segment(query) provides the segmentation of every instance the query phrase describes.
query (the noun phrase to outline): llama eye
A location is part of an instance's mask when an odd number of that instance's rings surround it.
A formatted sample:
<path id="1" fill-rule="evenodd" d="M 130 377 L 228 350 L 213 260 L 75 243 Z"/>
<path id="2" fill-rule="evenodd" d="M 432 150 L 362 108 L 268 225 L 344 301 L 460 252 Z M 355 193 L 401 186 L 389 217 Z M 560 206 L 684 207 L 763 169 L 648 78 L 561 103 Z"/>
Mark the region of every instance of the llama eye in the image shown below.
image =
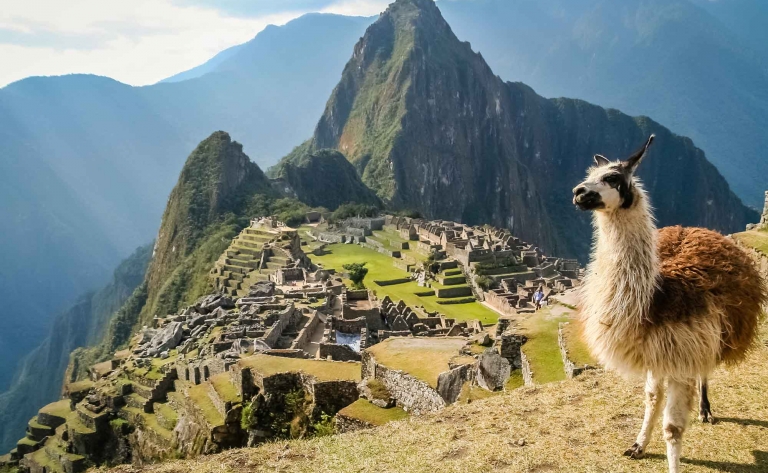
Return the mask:
<path id="1" fill-rule="evenodd" d="M 619 176 L 615 175 L 608 175 L 610 176 L 606 176 L 603 180 L 604 182 L 612 187 L 615 187 L 620 184 L 620 180 Z"/>

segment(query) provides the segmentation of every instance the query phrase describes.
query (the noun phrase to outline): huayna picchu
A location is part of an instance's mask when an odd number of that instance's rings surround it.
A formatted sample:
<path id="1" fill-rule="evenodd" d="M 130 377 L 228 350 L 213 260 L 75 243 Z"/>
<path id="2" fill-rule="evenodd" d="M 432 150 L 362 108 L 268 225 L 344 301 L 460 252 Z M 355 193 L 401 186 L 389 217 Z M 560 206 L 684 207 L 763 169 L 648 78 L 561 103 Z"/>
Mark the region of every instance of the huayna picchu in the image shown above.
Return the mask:
<path id="1" fill-rule="evenodd" d="M 504 82 L 491 70 L 481 55 L 455 36 L 433 0 L 401 0 L 393 3 L 366 32 L 357 45 L 318 123 L 313 137 L 303 146 L 308 149 L 337 148 L 356 167 L 364 182 L 393 208 L 417 210 L 429 218 L 441 218 L 473 224 L 490 224 L 502 227 L 553 252 L 586 260 L 589 250 L 590 220 L 569 208 L 571 186 L 582 177 L 580 157 L 603 153 L 628 156 L 638 142 L 655 132 L 658 144 L 657 157 L 640 173 L 654 201 L 666 203 L 656 210 L 660 225 L 704 226 L 726 232 L 738 231 L 758 217 L 755 211 L 744 206 L 722 177 L 690 139 L 678 136 L 647 117 L 633 117 L 575 99 L 544 99 L 523 83 Z M 637 64 L 638 74 L 642 74 L 643 64 Z"/>

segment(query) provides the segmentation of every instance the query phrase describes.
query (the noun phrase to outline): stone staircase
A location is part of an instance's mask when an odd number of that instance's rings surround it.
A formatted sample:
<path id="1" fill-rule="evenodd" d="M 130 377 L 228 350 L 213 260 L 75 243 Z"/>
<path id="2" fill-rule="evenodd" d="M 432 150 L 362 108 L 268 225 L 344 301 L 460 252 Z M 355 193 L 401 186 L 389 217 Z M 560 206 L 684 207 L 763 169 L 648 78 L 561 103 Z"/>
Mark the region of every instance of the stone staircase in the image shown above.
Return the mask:
<path id="1" fill-rule="evenodd" d="M 231 296 L 244 298 L 248 293 L 250 286 L 260 281 L 268 281 L 273 274 L 280 268 L 286 266 L 293 261 L 291 253 L 274 245 L 274 242 L 280 238 L 281 233 L 265 229 L 249 227 L 245 229 L 235 238 L 230 246 L 216 263 L 211 273 L 215 288 Z"/>

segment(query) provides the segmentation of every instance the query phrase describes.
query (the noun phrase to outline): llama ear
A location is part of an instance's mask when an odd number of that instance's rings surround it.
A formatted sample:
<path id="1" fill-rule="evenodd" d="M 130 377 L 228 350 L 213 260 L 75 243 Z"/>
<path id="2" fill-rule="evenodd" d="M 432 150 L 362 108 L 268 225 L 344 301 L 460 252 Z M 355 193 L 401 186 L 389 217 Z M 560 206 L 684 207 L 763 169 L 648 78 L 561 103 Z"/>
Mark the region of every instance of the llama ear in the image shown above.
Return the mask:
<path id="1" fill-rule="evenodd" d="M 623 165 L 630 173 L 634 173 L 639 165 L 642 161 L 646 155 L 649 147 L 653 141 L 656 135 L 651 134 L 644 146 L 632 155 L 625 161 L 624 161 Z"/>
<path id="2" fill-rule="evenodd" d="M 603 156 L 599 154 L 595 154 L 597 155 L 594 155 L 594 161 L 595 163 L 598 167 L 606 165 L 610 163 L 608 159 Z"/>

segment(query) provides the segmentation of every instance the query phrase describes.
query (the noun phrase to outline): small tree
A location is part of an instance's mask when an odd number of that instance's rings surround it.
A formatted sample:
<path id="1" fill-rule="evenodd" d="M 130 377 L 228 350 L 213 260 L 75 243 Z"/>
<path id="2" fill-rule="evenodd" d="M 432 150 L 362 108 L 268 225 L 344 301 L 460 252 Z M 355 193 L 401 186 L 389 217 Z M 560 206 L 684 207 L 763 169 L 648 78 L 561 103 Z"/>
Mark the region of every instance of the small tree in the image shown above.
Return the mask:
<path id="1" fill-rule="evenodd" d="M 488 291 L 493 283 L 493 280 L 489 277 L 485 275 L 480 275 L 475 278 L 475 281 L 478 286 L 485 291 Z"/>
<path id="2" fill-rule="evenodd" d="M 363 281 L 368 272 L 368 268 L 365 267 L 366 263 L 352 263 L 343 265 L 343 267 L 347 272 L 349 274 L 349 278 L 352 282 L 355 289 L 364 289 L 365 287 Z"/>

